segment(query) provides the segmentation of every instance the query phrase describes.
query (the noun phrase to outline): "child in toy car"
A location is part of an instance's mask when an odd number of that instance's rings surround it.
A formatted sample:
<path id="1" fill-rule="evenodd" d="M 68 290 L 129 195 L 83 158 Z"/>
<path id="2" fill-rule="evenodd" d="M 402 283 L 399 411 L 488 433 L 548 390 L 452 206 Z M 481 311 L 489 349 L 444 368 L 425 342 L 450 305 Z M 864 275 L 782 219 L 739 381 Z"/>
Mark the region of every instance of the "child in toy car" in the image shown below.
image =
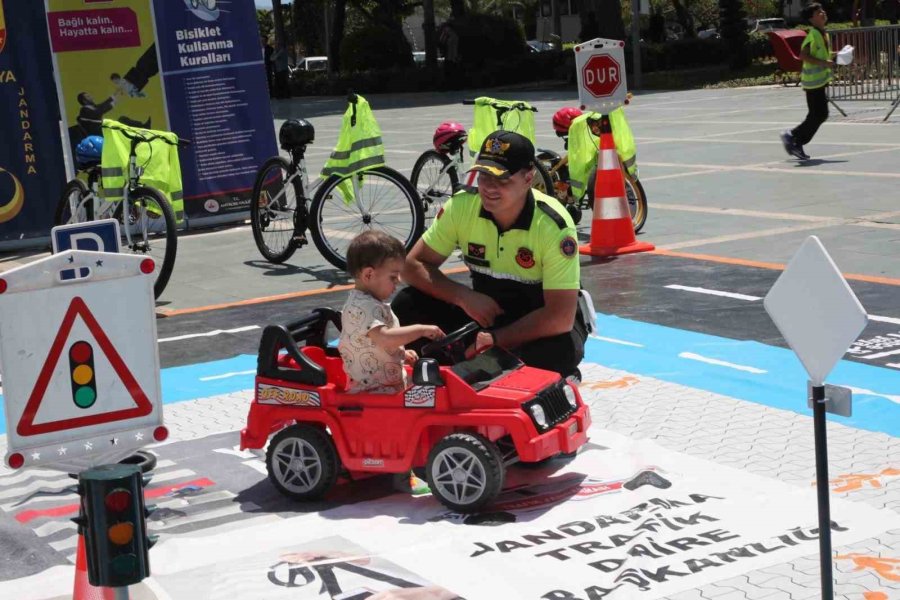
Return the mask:
<path id="1" fill-rule="evenodd" d="M 408 387 L 403 363 L 414 364 L 418 357 L 414 350 L 405 350 L 404 345 L 421 338 L 437 339 L 445 336 L 438 326 L 416 324 L 400 327 L 397 319 L 387 301 L 396 289 L 405 258 L 405 249 L 399 240 L 380 231 L 370 230 L 359 235 L 351 241 L 347 253 L 348 270 L 355 283 L 342 309 L 342 329 L 338 347 L 349 381 L 348 392 L 396 393 Z"/>

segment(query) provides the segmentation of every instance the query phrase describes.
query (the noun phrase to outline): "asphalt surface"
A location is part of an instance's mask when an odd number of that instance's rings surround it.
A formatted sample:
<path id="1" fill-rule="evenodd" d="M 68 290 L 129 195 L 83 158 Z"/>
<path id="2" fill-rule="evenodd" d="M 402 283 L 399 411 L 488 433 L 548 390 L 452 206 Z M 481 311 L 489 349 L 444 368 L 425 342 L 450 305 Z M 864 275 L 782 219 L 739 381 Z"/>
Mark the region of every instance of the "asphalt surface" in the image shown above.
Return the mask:
<path id="1" fill-rule="evenodd" d="M 650 214 L 640 240 L 656 244 L 657 252 L 600 260 L 582 257 L 583 286 L 592 294 L 597 312 L 641 323 L 785 348 L 785 343 L 763 309 L 761 300 L 807 235 L 818 235 L 870 315 L 870 323 L 845 359 L 893 372 L 900 369 L 900 215 L 896 202 L 900 171 L 899 117 L 881 124 L 887 105 L 846 104 L 849 119 L 834 114 L 806 150 L 815 159 L 803 164 L 785 156 L 777 133 L 801 121 L 806 107 L 799 89 L 763 88 L 639 94 L 626 110 L 636 136 L 641 180 L 649 198 Z M 256 354 L 261 326 L 293 319 L 316 306 L 341 306 L 350 281 L 307 246 L 284 265 L 270 265 L 256 251 L 248 224 L 183 233 L 173 276 L 157 307 L 160 357 L 163 369 Z M 276 494 L 252 457 L 235 449 L 234 420 L 157 448 L 164 476 L 153 485 L 164 489 L 168 480 L 178 483 L 163 494 L 164 508 L 152 518 L 163 533 L 188 535 L 210 528 L 237 527 L 249 519 L 285 518 L 318 506 L 296 507 Z M 0 581 L 30 575 L 72 560 L 72 531 L 44 519 L 23 524 L 22 511 L 70 505 L 73 495 L 65 476 L 36 475 L 12 482 L 6 475 L 0 484 L 0 543 L 7 557 L 0 563 Z M 471 108 L 462 106 L 460 100 L 483 94 L 474 92 L 368 97 L 383 130 L 389 165 L 408 174 L 417 156 L 430 146 L 431 131 L 443 119 L 471 123 Z M 336 137 L 344 101 L 325 98 L 274 102 L 276 128 L 284 118 L 303 116 L 315 123 L 318 141 L 308 154 L 311 172 L 319 170 Z M 574 92 L 562 89 L 489 92 L 497 97 L 528 100 L 537 106 L 538 146 L 563 149 L 549 124 L 554 109 L 577 104 Z M 382 480 L 349 488 L 328 502 L 363 501 L 390 493 L 389 481 Z M 42 256 L 39 252 L 0 254 L 0 272 Z M 589 213 L 578 230 L 583 238 L 590 233 Z M 215 398 L 207 414 L 215 414 Z"/>

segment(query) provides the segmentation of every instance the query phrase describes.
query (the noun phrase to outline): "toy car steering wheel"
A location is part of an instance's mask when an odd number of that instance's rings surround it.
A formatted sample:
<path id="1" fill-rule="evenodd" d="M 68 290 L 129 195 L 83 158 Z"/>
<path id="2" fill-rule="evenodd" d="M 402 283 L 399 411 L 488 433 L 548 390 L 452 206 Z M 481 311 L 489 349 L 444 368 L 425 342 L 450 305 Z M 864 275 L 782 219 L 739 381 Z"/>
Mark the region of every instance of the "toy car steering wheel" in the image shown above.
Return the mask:
<path id="1" fill-rule="evenodd" d="M 452 332 L 442 339 L 433 341 L 423 346 L 421 352 L 422 356 L 430 356 L 439 359 L 443 357 L 447 357 L 454 363 L 460 362 L 465 360 L 465 355 L 466 345 L 464 341 L 467 337 L 482 329 L 477 322 L 473 321 Z"/>

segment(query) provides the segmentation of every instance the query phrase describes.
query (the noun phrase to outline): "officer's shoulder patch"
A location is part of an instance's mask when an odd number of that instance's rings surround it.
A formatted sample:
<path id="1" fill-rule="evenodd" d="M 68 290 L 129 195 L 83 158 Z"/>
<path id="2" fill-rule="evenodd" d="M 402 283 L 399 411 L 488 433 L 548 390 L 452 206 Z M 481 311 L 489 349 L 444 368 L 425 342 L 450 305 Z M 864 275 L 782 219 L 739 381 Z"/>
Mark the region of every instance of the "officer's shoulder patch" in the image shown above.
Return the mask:
<path id="1" fill-rule="evenodd" d="M 563 255 L 569 258 L 574 257 L 578 250 L 578 246 L 576 240 L 571 236 L 566 236 L 560 243 L 560 250 Z"/>
<path id="2" fill-rule="evenodd" d="M 554 210 L 549 204 L 550 203 L 536 201 L 536 204 L 539 209 L 550 217 L 557 225 L 560 229 L 564 229 L 568 226 L 563 216 Z"/>

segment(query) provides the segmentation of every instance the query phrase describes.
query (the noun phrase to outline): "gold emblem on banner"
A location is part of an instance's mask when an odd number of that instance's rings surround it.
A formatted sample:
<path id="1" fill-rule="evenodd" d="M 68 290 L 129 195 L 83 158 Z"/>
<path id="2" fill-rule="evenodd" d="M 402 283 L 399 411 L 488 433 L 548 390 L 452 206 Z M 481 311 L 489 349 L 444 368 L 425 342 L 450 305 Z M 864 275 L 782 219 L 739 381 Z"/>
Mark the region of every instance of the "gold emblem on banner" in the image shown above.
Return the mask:
<path id="1" fill-rule="evenodd" d="M 0 0 L 0 54 L 3 51 L 5 44 L 7 34 L 6 29 L 4 11 L 3 4 L 3 0 Z"/>
<path id="2" fill-rule="evenodd" d="M 24 204 L 24 190 L 22 184 L 14 174 L 0 166 L 0 182 L 7 177 L 11 178 L 13 185 L 13 192 L 10 198 L 4 202 L 0 202 L 0 223 L 10 221 L 18 215 Z M 4 200 L 0 197 L 0 201 Z"/>

